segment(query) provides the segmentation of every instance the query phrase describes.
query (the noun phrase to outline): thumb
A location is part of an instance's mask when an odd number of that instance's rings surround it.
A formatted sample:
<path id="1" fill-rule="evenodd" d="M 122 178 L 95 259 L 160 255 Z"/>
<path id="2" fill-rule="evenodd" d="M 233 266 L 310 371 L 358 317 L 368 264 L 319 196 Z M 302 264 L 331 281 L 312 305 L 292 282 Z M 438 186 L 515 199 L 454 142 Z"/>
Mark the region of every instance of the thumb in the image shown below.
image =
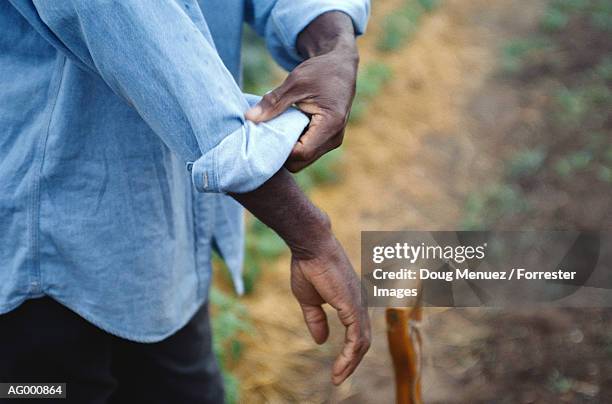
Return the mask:
<path id="1" fill-rule="evenodd" d="M 311 335 L 317 344 L 323 344 L 327 340 L 329 333 L 329 328 L 326 314 L 321 306 L 301 304 L 301 306 L 305 322 Z"/>
<path id="2" fill-rule="evenodd" d="M 288 90 L 288 86 L 286 80 L 282 85 L 266 94 L 262 98 L 255 106 L 248 110 L 245 114 L 246 119 L 256 123 L 268 121 L 279 115 L 290 107 L 295 101 Z"/>

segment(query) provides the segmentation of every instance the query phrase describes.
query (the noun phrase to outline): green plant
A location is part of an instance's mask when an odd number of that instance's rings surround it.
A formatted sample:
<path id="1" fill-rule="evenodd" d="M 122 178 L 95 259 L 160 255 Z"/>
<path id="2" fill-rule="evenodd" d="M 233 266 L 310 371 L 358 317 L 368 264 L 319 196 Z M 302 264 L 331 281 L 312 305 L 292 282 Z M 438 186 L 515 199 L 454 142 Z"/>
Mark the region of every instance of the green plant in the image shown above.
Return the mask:
<path id="1" fill-rule="evenodd" d="M 384 21 L 383 32 L 377 43 L 377 48 L 382 51 L 387 52 L 395 50 L 402 46 L 416 30 L 418 22 L 424 10 L 418 5 L 410 1 L 402 10 L 387 16 Z"/>
<path id="2" fill-rule="evenodd" d="M 355 122 L 362 118 L 369 103 L 379 94 L 383 87 L 392 77 L 392 72 L 390 67 L 383 63 L 371 62 L 362 68 L 358 75 L 356 87 L 356 93 L 350 116 L 350 121 Z"/>
<path id="3" fill-rule="evenodd" d="M 416 32 L 420 19 L 424 13 L 433 11 L 440 3 L 440 0 L 406 0 L 404 6 L 399 10 L 387 16 L 383 23 L 383 31 L 377 42 L 377 48 L 384 52 L 388 52 L 393 51 L 401 47 Z"/>
<path id="4" fill-rule="evenodd" d="M 337 182 L 339 180 L 338 167 L 341 161 L 342 155 L 341 149 L 336 149 L 323 156 L 312 165 L 301 172 L 300 175 L 310 177 L 310 183 L 316 186 L 330 184 Z"/>
<path id="5" fill-rule="evenodd" d="M 414 30 L 401 15 L 394 14 L 386 17 L 384 23 L 384 31 L 377 44 L 378 49 L 382 51 L 391 51 L 400 47 L 406 39 L 409 34 Z"/>
<path id="6" fill-rule="evenodd" d="M 602 31 L 612 31 L 612 3 L 608 0 L 599 0 L 595 2 L 595 3 L 591 12 L 591 22 L 594 27 Z"/>
<path id="7" fill-rule="evenodd" d="M 507 172 L 509 177 L 512 178 L 525 177 L 533 175 L 540 169 L 546 158 L 546 152 L 541 148 L 536 148 L 534 149 L 525 150 L 516 154 L 507 164 Z"/>
<path id="8" fill-rule="evenodd" d="M 598 78 L 604 81 L 608 82 L 612 82 L 612 56 L 605 56 L 600 62 L 595 69 L 595 73 Z"/>
<path id="9" fill-rule="evenodd" d="M 372 98 L 378 94 L 385 83 L 393 76 L 390 67 L 387 65 L 382 63 L 372 62 L 365 66 L 363 70 L 361 71 L 357 81 L 356 90 L 356 95 L 359 97 Z"/>
<path id="10" fill-rule="evenodd" d="M 378 49 L 384 52 L 389 52 L 397 49 L 405 43 L 416 30 L 416 25 L 419 15 L 415 12 L 409 13 L 403 12 L 388 15 L 383 22 L 383 31 L 378 41 L 377 46 Z"/>
<path id="11" fill-rule="evenodd" d="M 502 69 L 505 73 L 512 74 L 518 73 L 528 65 L 529 65 L 531 60 L 536 59 L 545 53 L 551 53 L 556 49 L 551 41 L 545 37 L 535 36 L 533 37 L 513 40 L 508 42 L 502 49 L 501 62 Z"/>
<path id="12" fill-rule="evenodd" d="M 243 280 L 246 294 L 252 293 L 264 267 L 269 262 L 277 258 L 285 252 L 286 248 L 285 244 L 277 234 L 254 217 L 250 217 L 247 223 L 245 260 L 243 276 Z"/>
<path id="13" fill-rule="evenodd" d="M 258 94 L 263 94 L 271 88 L 274 82 L 273 61 L 266 49 L 264 41 L 249 27 L 245 26 L 243 37 L 242 55 L 243 67 L 243 88 L 247 93 Z"/>
<path id="14" fill-rule="evenodd" d="M 572 128 L 580 127 L 589 109 L 588 99 L 584 95 L 583 91 L 570 89 L 564 87 L 559 89 L 554 96 L 556 105 L 555 116 L 562 126 L 568 126 Z"/>
<path id="15" fill-rule="evenodd" d="M 563 394 L 568 392 L 572 389 L 573 385 L 573 381 L 563 375 L 556 369 L 551 373 L 548 379 L 548 383 L 549 389 L 555 393 L 559 394 Z"/>
<path id="16" fill-rule="evenodd" d="M 587 145 L 587 149 L 591 151 L 591 152 L 595 152 L 599 150 L 605 149 L 607 142 L 607 137 L 605 133 L 601 132 L 594 132 L 590 134 L 589 139 Z"/>
<path id="17" fill-rule="evenodd" d="M 598 177 L 601 181 L 609 183 L 612 183 L 612 168 L 604 166 L 600 166 L 598 172 Z"/>
<path id="18" fill-rule="evenodd" d="M 541 25 L 544 30 L 553 32 L 562 30 L 568 24 L 570 17 L 567 13 L 560 9 L 556 7 L 552 7 L 547 9 L 544 15 L 541 20 Z"/>
<path id="19" fill-rule="evenodd" d="M 542 22 L 542 27 L 550 31 L 556 31 L 564 28 L 571 17 L 580 15 L 585 16 L 590 19 L 592 25 L 597 29 L 605 31 L 612 30 L 612 3 L 608 0 L 553 0 L 549 5 L 545 12 Z"/>
<path id="20" fill-rule="evenodd" d="M 586 97 L 587 101 L 591 103 L 593 107 L 602 106 L 609 107 L 612 103 L 612 92 L 608 86 L 603 82 L 595 82 L 585 86 L 584 89 L 584 96 Z"/>
<path id="21" fill-rule="evenodd" d="M 567 156 L 558 159 L 554 166 L 555 170 L 559 176 L 563 177 L 567 177 L 576 172 L 582 170 L 586 169 L 593 160 L 593 155 L 588 151 L 584 150 L 580 150 L 572 153 Z"/>
<path id="22" fill-rule="evenodd" d="M 519 188 L 513 184 L 499 183 L 488 186 L 482 191 L 471 194 L 467 199 L 464 218 L 461 225 L 464 230 L 472 230 L 483 229 L 490 225 L 503 216 L 523 212 L 528 208 L 528 204 L 523 194 Z"/>
<path id="23" fill-rule="evenodd" d="M 605 160 L 610 164 L 612 164 L 612 146 L 608 146 L 608 147 L 605 152 L 604 157 Z"/>
<path id="24" fill-rule="evenodd" d="M 574 13 L 581 12 L 586 10 L 590 7 L 593 0 L 552 0 L 550 4 L 549 8 L 555 8 L 567 13 Z"/>
<path id="25" fill-rule="evenodd" d="M 428 12 L 432 11 L 440 5 L 441 1 L 442 0 L 418 0 L 418 2 L 421 6 L 422 8 Z"/>

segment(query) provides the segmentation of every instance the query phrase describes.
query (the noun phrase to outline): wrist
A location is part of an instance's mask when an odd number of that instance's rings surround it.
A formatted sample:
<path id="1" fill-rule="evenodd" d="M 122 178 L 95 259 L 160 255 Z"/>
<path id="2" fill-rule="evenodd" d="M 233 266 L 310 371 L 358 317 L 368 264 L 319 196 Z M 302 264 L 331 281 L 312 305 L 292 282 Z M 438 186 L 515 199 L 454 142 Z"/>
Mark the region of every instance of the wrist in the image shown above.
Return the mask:
<path id="1" fill-rule="evenodd" d="M 355 39 L 353 35 L 339 34 L 337 36 L 329 37 L 317 41 L 313 41 L 298 47 L 298 50 L 301 55 L 306 58 L 310 58 L 334 52 L 343 54 L 350 57 L 358 58 L 358 52 Z"/>
<path id="2" fill-rule="evenodd" d="M 331 222 L 327 214 L 317 208 L 310 217 L 304 218 L 300 224 L 300 229 L 299 234 L 285 238 L 285 240 L 294 258 L 306 260 L 320 256 L 336 244 L 336 240 L 331 229 Z"/>
<path id="3" fill-rule="evenodd" d="M 288 245 L 294 257 L 300 259 L 309 259 L 320 255 L 324 251 L 329 251 L 329 246 L 337 244 L 331 230 L 331 224 L 327 215 L 308 200 L 291 175 L 287 170 L 281 169 L 258 189 L 242 194 L 231 194 L 234 198 L 265 224 L 275 231 Z"/>
<path id="4" fill-rule="evenodd" d="M 339 11 L 330 11 L 320 15 L 311 22 L 299 35 L 297 41 L 297 49 L 302 57 L 309 58 L 332 52 L 342 52 L 350 56 L 357 57 L 358 54 L 355 39 L 355 33 L 352 20 L 347 14 Z"/>

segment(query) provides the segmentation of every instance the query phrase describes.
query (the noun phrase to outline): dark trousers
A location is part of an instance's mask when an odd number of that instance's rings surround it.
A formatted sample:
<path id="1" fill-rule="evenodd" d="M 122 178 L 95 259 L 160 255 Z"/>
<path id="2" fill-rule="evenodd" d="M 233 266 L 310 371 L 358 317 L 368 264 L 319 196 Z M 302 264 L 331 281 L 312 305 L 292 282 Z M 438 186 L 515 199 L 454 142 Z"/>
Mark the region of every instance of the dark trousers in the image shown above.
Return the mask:
<path id="1" fill-rule="evenodd" d="M 67 383 L 65 400 L 57 399 L 52 402 L 85 404 L 92 403 L 163 403 L 174 404 L 223 403 L 223 383 L 212 349 L 211 332 L 207 305 L 203 305 L 186 326 L 173 335 L 160 342 L 148 344 L 132 342 L 106 333 L 55 301 L 47 297 L 29 300 L 13 311 L 0 316 L 0 382 L 14 382 L 25 383 L 46 382 Z M 42 398 L 26 402 L 46 402 Z M 22 400 L 6 400 L 0 401 L 10 403 Z"/>

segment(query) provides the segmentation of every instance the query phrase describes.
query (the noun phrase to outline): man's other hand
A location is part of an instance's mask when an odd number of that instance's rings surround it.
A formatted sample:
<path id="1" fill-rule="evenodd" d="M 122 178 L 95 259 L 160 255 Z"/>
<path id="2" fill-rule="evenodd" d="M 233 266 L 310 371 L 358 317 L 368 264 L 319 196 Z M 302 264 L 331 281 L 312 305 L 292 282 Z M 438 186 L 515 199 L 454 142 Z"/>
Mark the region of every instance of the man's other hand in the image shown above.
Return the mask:
<path id="1" fill-rule="evenodd" d="M 352 374 L 370 347 L 371 333 L 367 308 L 361 304 L 360 291 L 360 283 L 342 247 L 331 232 L 317 239 L 315 245 L 307 248 L 292 248 L 291 275 L 291 285 L 293 293 L 300 305 L 307 326 L 315 342 L 322 344 L 327 340 L 329 333 L 327 317 L 322 305 L 327 303 L 335 309 L 341 322 L 345 328 L 344 345 L 333 366 L 332 373 L 332 383 L 339 385 Z"/>
<path id="2" fill-rule="evenodd" d="M 328 216 L 309 201 L 287 170 L 282 169 L 260 187 L 250 192 L 231 195 L 264 223 L 274 230 L 288 245 L 292 253 L 291 270 L 291 284 L 292 290 L 302 310 L 306 324 L 315 341 L 320 344 L 325 342 L 329 334 L 329 330 L 326 315 L 322 305 L 328 304 L 335 309 L 345 329 L 344 346 L 333 367 L 332 380 L 333 384 L 340 384 L 353 372 L 369 348 L 371 335 L 367 308 L 361 304 L 360 282 L 349 261 L 342 247 L 333 234 Z"/>
<path id="3" fill-rule="evenodd" d="M 355 40 L 355 34 L 351 18 L 342 12 L 332 11 L 321 15 L 311 22 L 299 35 L 297 45 L 299 52 L 307 59 L 293 70 L 279 87 L 265 95 L 260 102 L 246 113 L 246 118 L 257 123 L 271 120 L 294 104 L 311 117 L 310 125 L 295 145 L 286 164 L 287 169 L 292 172 L 297 172 L 314 162 L 324 154 L 338 147 L 342 144 L 345 129 L 355 93 L 357 70 L 359 58 Z"/>

